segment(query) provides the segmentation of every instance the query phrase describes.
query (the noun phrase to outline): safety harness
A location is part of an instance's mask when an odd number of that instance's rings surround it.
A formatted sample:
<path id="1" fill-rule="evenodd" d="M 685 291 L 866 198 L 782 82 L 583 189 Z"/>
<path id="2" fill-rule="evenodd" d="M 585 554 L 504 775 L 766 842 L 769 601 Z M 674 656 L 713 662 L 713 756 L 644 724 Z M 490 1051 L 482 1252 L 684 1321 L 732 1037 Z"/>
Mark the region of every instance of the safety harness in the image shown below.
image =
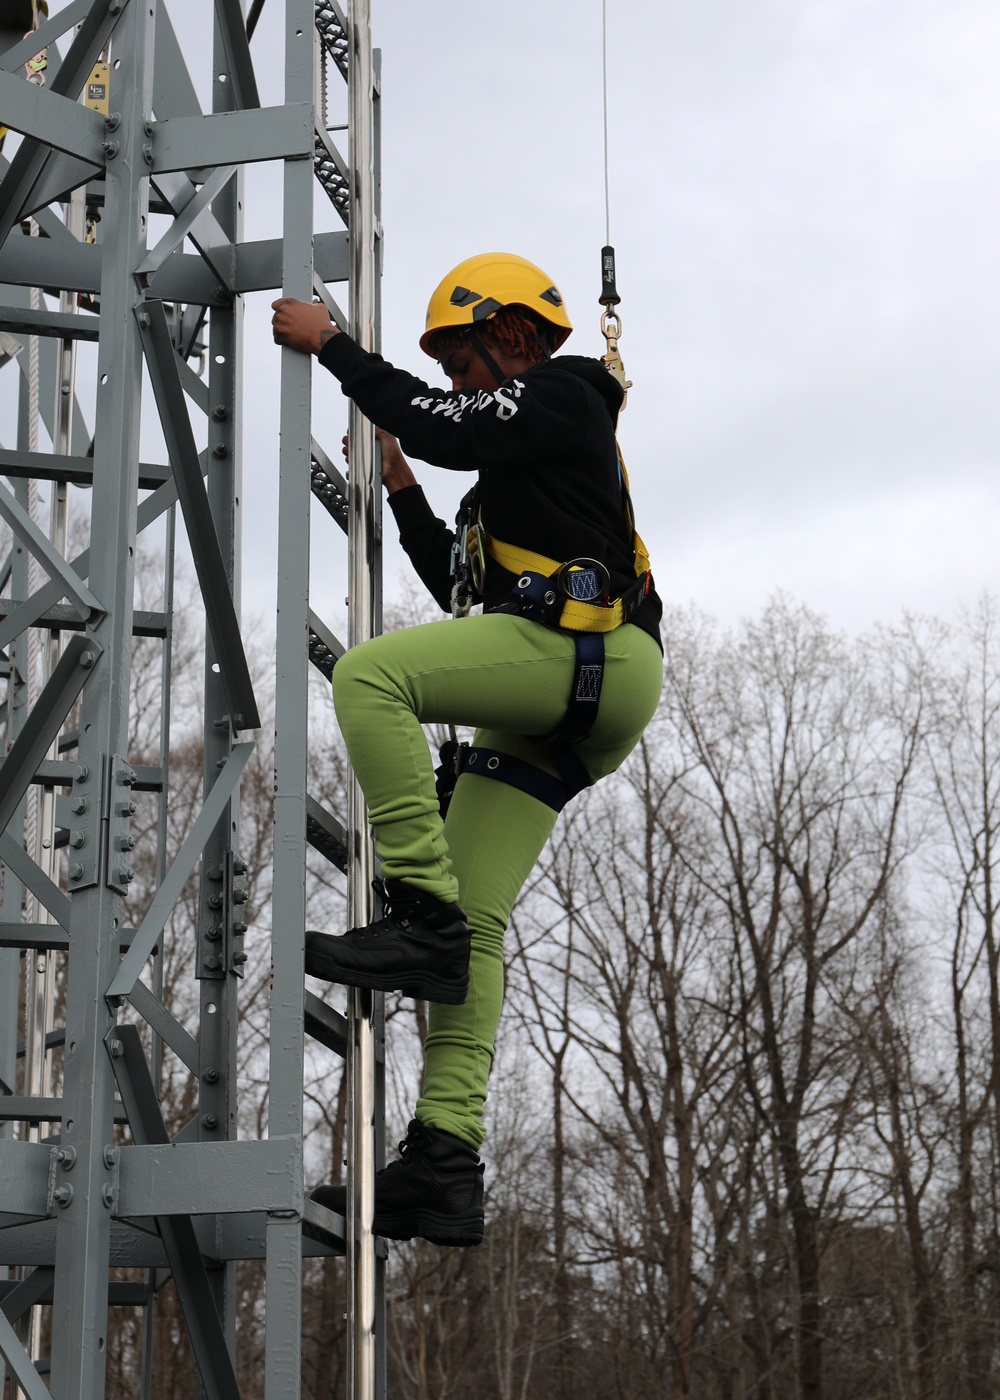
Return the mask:
<path id="1" fill-rule="evenodd" d="M 460 527 L 455 555 L 456 593 L 467 597 L 472 583 L 481 593 L 486 554 L 517 579 L 508 602 L 495 609 L 574 633 L 575 665 L 567 707 L 557 726 L 547 734 L 528 737 L 548 746 L 559 772 L 559 778 L 512 755 L 450 740 L 440 749 L 441 765 L 437 774 L 439 799 L 444 813 L 458 777 L 463 771 L 503 781 L 557 810 L 594 781 L 573 747 L 589 735 L 598 713 L 605 663 L 604 636 L 630 620 L 653 585 L 648 552 L 636 530 L 627 473 L 618 447 L 618 463 L 624 515 L 632 537 L 635 582 L 618 597 L 609 598 L 610 577 L 605 566 L 597 560 L 581 558 L 563 562 L 502 542 L 485 532 L 478 517 L 478 491 L 469 502 L 469 517 Z M 466 571 L 460 585 L 459 568 Z"/>

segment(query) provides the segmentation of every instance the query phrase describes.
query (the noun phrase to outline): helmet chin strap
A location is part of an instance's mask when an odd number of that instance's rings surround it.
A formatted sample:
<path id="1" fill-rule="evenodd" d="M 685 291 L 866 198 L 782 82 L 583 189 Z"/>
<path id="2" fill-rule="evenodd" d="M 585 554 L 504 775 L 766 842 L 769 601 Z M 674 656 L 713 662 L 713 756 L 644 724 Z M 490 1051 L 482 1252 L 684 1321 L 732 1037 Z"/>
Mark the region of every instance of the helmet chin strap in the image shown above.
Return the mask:
<path id="1" fill-rule="evenodd" d="M 474 327 L 469 329 L 468 334 L 469 341 L 475 351 L 486 366 L 490 373 L 495 377 L 498 386 L 506 380 L 509 376 L 505 374 L 485 346 Z"/>

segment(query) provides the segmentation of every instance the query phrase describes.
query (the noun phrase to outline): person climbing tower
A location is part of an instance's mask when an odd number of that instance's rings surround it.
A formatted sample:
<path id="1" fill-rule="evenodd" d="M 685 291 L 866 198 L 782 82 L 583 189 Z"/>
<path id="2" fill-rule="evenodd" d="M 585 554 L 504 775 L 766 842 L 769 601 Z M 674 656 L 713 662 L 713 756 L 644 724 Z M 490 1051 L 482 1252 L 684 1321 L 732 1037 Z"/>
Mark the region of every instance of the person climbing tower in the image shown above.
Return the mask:
<path id="1" fill-rule="evenodd" d="M 572 330 L 561 293 L 542 269 L 514 254 L 488 253 L 465 260 L 446 275 L 431 296 L 420 347 L 440 364 L 452 388 L 444 391 L 366 351 L 333 325 L 324 306 L 285 298 L 273 302 L 274 341 L 316 356 L 378 430 L 384 483 L 404 550 L 438 604 L 457 617 L 380 636 L 348 650 L 334 669 L 334 704 L 350 759 L 365 796 L 382 870 L 383 916 L 346 934 L 306 933 L 306 971 L 333 983 L 402 993 L 429 1001 L 423 1089 L 397 1160 L 376 1175 L 374 1232 L 395 1240 L 421 1237 L 441 1245 L 476 1245 L 483 1239 L 483 1112 L 503 994 L 503 940 L 512 907 L 568 799 L 616 769 L 635 747 L 655 710 L 662 686 L 661 606 L 635 522 L 615 429 L 625 390 L 599 359 L 556 354 Z M 435 517 L 405 455 L 476 478 L 462 502 L 455 531 Z M 472 726 L 473 746 L 451 749 L 458 781 L 438 783 L 422 723 Z M 345 1215 L 346 1187 L 324 1186 L 313 1198 Z M 484 610 L 467 614 L 473 594 Z"/>

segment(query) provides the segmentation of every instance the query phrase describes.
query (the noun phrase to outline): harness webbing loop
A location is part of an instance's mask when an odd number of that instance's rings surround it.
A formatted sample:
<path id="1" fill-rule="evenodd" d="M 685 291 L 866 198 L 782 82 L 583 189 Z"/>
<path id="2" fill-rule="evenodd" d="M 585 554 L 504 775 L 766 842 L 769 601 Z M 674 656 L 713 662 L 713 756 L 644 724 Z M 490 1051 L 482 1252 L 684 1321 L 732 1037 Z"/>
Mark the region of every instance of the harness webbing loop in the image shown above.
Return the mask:
<path id="1" fill-rule="evenodd" d="M 587 737 L 597 717 L 603 680 L 605 652 L 603 635 L 598 633 L 577 633 L 575 637 L 575 666 L 567 708 L 557 726 L 537 741 L 558 746 L 576 743 Z"/>

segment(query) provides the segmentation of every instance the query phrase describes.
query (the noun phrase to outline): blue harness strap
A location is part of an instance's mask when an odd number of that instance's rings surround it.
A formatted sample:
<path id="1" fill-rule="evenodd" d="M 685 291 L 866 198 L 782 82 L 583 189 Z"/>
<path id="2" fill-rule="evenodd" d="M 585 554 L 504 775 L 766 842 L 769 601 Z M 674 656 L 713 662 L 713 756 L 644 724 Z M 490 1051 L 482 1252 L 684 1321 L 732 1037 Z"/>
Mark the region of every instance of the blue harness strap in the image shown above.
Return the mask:
<path id="1" fill-rule="evenodd" d="M 508 753 L 482 747 L 474 747 L 465 742 L 448 741 L 440 749 L 441 764 L 436 771 L 436 786 L 442 819 L 446 816 L 459 777 L 464 773 L 499 780 L 523 792 L 559 812 L 580 789 L 581 785 L 564 780 Z M 590 785 L 588 774 L 582 786 Z"/>
<path id="2" fill-rule="evenodd" d="M 574 744 L 587 737 L 597 717 L 604 673 L 605 650 L 603 633 L 574 633 L 575 651 L 574 672 L 566 710 L 555 729 L 538 738 L 538 742 L 556 745 Z"/>
<path id="3" fill-rule="evenodd" d="M 598 713 L 604 673 L 605 650 L 603 633 L 574 632 L 575 655 L 573 676 L 566 710 L 555 728 L 542 736 L 532 736 L 535 742 L 547 745 L 561 776 L 556 777 L 530 763 L 503 752 L 452 741 L 441 747 L 441 766 L 437 771 L 438 796 L 444 816 L 459 775 L 466 773 L 502 781 L 560 812 L 568 801 L 593 783 L 593 779 L 573 747 L 589 735 Z M 537 574 L 524 574 L 518 582 L 519 595 L 511 607 L 521 615 L 543 622 L 551 617 L 557 597 L 552 580 Z"/>
<path id="4" fill-rule="evenodd" d="M 532 764 L 506 753 L 482 747 L 469 746 L 463 753 L 460 773 L 467 773 L 504 782 L 551 807 L 554 811 L 559 812 L 579 789 L 571 790 L 567 783 Z"/>

